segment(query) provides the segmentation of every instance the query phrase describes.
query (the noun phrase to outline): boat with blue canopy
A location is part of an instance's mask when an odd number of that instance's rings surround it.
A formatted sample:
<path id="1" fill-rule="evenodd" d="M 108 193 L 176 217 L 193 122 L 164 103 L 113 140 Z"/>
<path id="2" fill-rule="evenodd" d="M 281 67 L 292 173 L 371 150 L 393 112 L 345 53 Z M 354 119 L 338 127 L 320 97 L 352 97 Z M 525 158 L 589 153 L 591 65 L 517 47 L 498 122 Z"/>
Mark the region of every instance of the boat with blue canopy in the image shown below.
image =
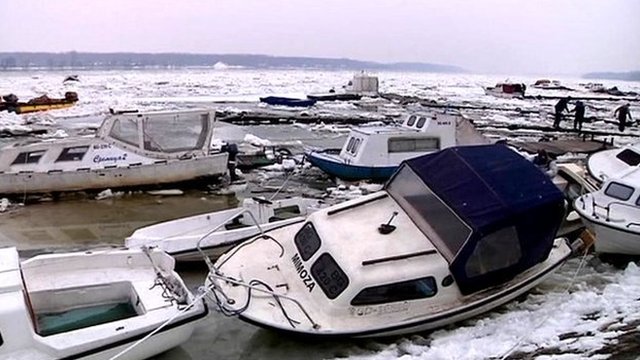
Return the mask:
<path id="1" fill-rule="evenodd" d="M 205 285 L 212 290 L 212 299 L 222 312 L 259 326 L 305 335 L 359 337 L 386 336 L 429 330 L 482 314 L 522 295 L 545 279 L 573 253 L 567 240 L 556 235 L 565 213 L 564 196 L 548 177 L 529 161 L 502 144 L 476 146 L 454 147 L 404 161 L 382 191 L 320 210 L 308 216 L 305 222 L 267 232 L 234 248 L 212 264 Z"/>
<path id="2" fill-rule="evenodd" d="M 261 97 L 259 101 L 271 105 L 279 106 L 298 107 L 308 107 L 312 106 L 316 103 L 317 99 L 302 99 L 286 97 L 270 96 L 266 97 Z"/>

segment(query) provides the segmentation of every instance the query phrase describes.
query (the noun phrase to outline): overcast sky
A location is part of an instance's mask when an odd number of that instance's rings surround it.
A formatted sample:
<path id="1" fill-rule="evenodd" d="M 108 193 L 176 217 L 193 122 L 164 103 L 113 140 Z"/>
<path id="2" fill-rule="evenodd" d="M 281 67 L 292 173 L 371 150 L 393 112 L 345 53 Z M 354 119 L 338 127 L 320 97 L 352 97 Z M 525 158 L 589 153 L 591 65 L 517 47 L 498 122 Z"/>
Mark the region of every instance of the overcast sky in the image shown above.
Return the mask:
<path id="1" fill-rule="evenodd" d="M 473 71 L 506 74 L 577 74 L 589 71 L 606 70 L 619 71 L 640 70 L 640 0 L 207 0 L 0 0 L 0 51 L 30 51 L 151 52 L 242 53 L 295 56 L 338 57 L 385 62 L 412 61 L 457 65 Z"/>

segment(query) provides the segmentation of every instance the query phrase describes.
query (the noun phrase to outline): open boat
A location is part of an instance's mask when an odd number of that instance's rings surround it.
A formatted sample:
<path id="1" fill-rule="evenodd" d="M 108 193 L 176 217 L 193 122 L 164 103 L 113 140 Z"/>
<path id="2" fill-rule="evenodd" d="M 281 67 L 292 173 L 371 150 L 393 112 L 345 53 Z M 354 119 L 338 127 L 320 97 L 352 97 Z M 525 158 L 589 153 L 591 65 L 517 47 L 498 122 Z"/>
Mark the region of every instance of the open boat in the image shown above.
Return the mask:
<path id="1" fill-rule="evenodd" d="M 264 327 L 306 335 L 359 337 L 395 335 L 426 330 L 450 324 L 486 312 L 523 294 L 545 279 L 571 255 L 572 251 L 565 239 L 555 237 L 565 211 L 563 195 L 549 178 L 528 161 L 502 144 L 451 148 L 405 161 L 386 185 L 383 191 L 317 211 L 303 222 L 267 232 L 238 246 L 211 263 L 205 286 L 212 291 L 212 299 L 223 313 L 239 316 L 242 320 Z"/>
<path id="2" fill-rule="evenodd" d="M 271 96 L 266 97 L 261 97 L 259 101 L 270 105 L 274 105 L 294 107 L 307 107 L 312 106 L 316 103 L 316 99 L 301 99 L 285 97 Z"/>
<path id="3" fill-rule="evenodd" d="M 606 179 L 601 189 L 597 191 L 583 195 L 575 201 L 574 207 L 581 217 L 585 224 L 594 234 L 596 238 L 594 245 L 595 252 L 626 255 L 640 255 L 640 167 L 635 166 Z"/>
<path id="4" fill-rule="evenodd" d="M 2 248 L 0 254 L 0 358 L 17 360 L 90 359 L 94 360 L 109 359 L 146 336 L 163 324 L 168 323 L 162 329 L 124 354 L 119 360 L 145 359 L 183 343 L 191 336 L 197 320 L 208 314 L 205 304 L 196 300 L 174 270 L 174 259 L 159 251 L 125 250 L 94 251 L 42 255 L 20 262 L 15 248 Z"/>
<path id="5" fill-rule="evenodd" d="M 15 95 L 10 95 L 4 96 L 6 102 L 0 103 L 0 111 L 5 110 L 19 114 L 30 113 L 34 112 L 51 110 L 68 108 L 74 105 L 79 100 L 76 92 L 66 92 L 65 97 L 60 99 L 54 98 L 50 98 L 46 95 L 41 96 L 30 100 L 26 102 L 19 102 Z"/>
<path id="6" fill-rule="evenodd" d="M 171 184 L 210 182 L 223 175 L 227 169 L 228 153 L 210 149 L 215 115 L 213 111 L 180 111 L 182 112 L 117 113 L 105 118 L 95 137 L 74 137 L 53 141 L 27 141 L 12 144 L 0 149 L 0 194 L 50 193 L 71 191 L 145 187 L 158 187 Z"/>
<path id="7" fill-rule="evenodd" d="M 370 180 L 377 182 L 384 182 L 393 174 L 403 160 L 433 152 L 452 146 L 474 144 L 488 143 L 487 139 L 480 135 L 466 119 L 461 116 L 443 113 L 435 113 L 428 115 L 420 115 L 416 114 L 408 116 L 400 126 L 388 127 L 357 127 L 352 129 L 340 152 L 330 150 L 314 151 L 307 151 L 305 155 L 309 162 L 334 177 L 349 181 Z"/>
<path id="8" fill-rule="evenodd" d="M 621 148 L 605 150 L 597 152 L 589 156 L 587 163 L 587 168 L 591 176 L 602 182 L 606 181 L 606 179 L 617 175 L 633 167 L 638 167 L 640 164 L 640 142 L 634 144 L 625 146 Z"/>
<path id="9" fill-rule="evenodd" d="M 125 246 L 129 248 L 148 246 L 158 247 L 174 257 L 177 261 L 204 261 L 198 247 L 208 256 L 217 257 L 231 247 L 257 235 L 262 231 L 266 231 L 293 224 L 302 222 L 306 216 L 322 206 L 320 200 L 298 197 L 275 200 L 268 200 L 260 198 L 252 198 L 244 199 L 240 207 L 173 220 L 152 225 L 138 229 L 130 236 L 125 239 Z"/>

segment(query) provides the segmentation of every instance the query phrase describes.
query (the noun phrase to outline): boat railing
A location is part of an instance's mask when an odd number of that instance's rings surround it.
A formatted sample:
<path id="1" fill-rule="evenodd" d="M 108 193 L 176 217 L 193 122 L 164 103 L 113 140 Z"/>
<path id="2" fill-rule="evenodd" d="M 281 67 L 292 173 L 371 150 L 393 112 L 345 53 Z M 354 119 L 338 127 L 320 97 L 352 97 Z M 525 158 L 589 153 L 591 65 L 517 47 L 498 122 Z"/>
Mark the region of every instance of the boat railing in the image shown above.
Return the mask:
<path id="1" fill-rule="evenodd" d="M 640 223 L 634 222 L 632 222 L 626 225 L 627 228 L 631 228 L 633 226 L 640 227 Z"/>
<path id="2" fill-rule="evenodd" d="M 211 280 L 213 293 L 215 298 L 213 299 L 216 304 L 224 313 L 238 314 L 245 310 L 247 305 L 239 309 L 230 309 L 223 304 L 218 297 L 218 294 L 224 297 L 225 302 L 229 304 L 235 304 L 234 300 L 229 298 L 219 286 L 216 280 L 220 280 L 233 285 L 247 288 L 249 298 L 251 295 L 251 290 L 259 291 L 273 296 L 281 310 L 292 326 L 294 326 L 293 320 L 288 315 L 280 299 L 285 299 L 294 303 L 302 312 L 316 330 L 319 326 L 311 317 L 308 312 L 299 301 L 291 297 L 277 293 L 270 289 L 264 282 L 256 281 L 256 284 L 248 283 L 223 275 L 211 260 L 204 252 L 201 247 L 202 241 L 211 234 L 216 231 L 230 221 L 239 216 L 247 213 L 258 229 L 260 234 L 255 237 L 255 238 L 237 246 L 236 250 L 247 244 L 261 238 L 270 238 L 275 241 L 276 240 L 266 235 L 253 213 L 247 209 L 243 209 L 229 216 L 229 217 L 200 238 L 197 244 L 197 248 L 204 260 L 209 270 L 208 276 Z M 223 263 L 236 253 L 232 252 Z M 276 241 L 281 248 L 283 247 Z M 282 249 L 283 254 L 285 249 Z"/>
<path id="3" fill-rule="evenodd" d="M 597 208 L 606 211 L 605 221 L 608 222 L 612 221 L 611 216 L 617 214 L 619 211 L 612 211 L 614 207 L 618 208 L 622 208 L 636 210 L 640 215 L 640 208 L 637 206 L 623 202 L 617 201 L 613 201 L 603 205 L 597 203 L 594 196 L 591 196 L 591 217 L 598 218 L 602 217 L 597 213 Z M 584 211 L 586 202 L 581 197 L 582 207 Z M 634 223 L 629 223 L 627 227 L 633 226 L 637 226 L 640 224 Z"/>

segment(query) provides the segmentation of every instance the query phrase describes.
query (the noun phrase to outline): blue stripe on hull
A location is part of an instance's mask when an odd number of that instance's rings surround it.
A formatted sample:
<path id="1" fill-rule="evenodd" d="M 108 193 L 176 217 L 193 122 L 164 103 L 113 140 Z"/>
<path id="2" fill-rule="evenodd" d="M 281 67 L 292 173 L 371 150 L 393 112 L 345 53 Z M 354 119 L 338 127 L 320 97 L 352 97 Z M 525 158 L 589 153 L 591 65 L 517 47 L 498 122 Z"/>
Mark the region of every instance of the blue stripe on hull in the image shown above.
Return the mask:
<path id="1" fill-rule="evenodd" d="M 383 182 L 389 179 L 398 167 L 399 166 L 377 167 L 357 166 L 338 162 L 320 158 L 311 153 L 306 156 L 312 164 L 328 174 L 347 181 L 368 180 L 376 182 Z"/>

